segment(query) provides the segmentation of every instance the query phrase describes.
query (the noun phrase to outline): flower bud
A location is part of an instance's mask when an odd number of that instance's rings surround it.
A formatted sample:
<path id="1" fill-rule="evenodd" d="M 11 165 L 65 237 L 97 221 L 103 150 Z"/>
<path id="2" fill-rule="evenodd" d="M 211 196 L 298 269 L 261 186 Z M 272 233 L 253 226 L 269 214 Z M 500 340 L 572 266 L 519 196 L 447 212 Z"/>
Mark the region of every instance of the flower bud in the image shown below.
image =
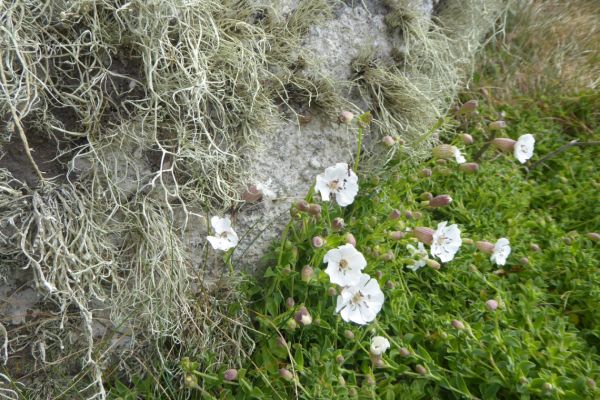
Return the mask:
<path id="1" fill-rule="evenodd" d="M 312 324 L 312 317 L 305 306 L 302 306 L 296 313 L 294 317 L 294 319 L 300 326 L 304 327 Z"/>
<path id="2" fill-rule="evenodd" d="M 345 222 L 343 218 L 337 217 L 339 218 L 335 218 L 332 222 L 332 227 L 335 232 L 343 230 L 345 226 Z"/>
<path id="3" fill-rule="evenodd" d="M 358 392 L 357 392 L 356 388 L 352 387 L 350 389 L 349 387 L 348 393 L 351 398 L 354 398 L 358 396 Z"/>
<path id="4" fill-rule="evenodd" d="M 432 243 L 433 239 L 433 235 L 435 231 L 433 229 L 425 227 L 418 227 L 412 230 L 412 232 L 413 236 L 417 238 L 422 243 L 430 245 Z"/>
<path id="5" fill-rule="evenodd" d="M 389 250 L 382 256 L 382 260 L 385 261 L 390 261 L 394 260 L 395 256 L 393 252 L 390 250 Z"/>
<path id="6" fill-rule="evenodd" d="M 236 380 L 238 376 L 238 372 L 237 370 L 232 368 L 225 371 L 223 375 L 224 380 L 229 381 L 234 381 Z"/>
<path id="7" fill-rule="evenodd" d="M 411 351 L 404 347 L 403 347 L 399 349 L 399 352 L 400 356 L 404 357 L 408 357 L 411 355 Z"/>
<path id="8" fill-rule="evenodd" d="M 464 144 L 467 145 L 473 144 L 474 140 L 472 136 L 469 134 L 468 134 L 464 133 L 466 134 L 461 134 L 460 137 Z"/>
<path id="9" fill-rule="evenodd" d="M 349 330 L 345 330 L 344 332 L 344 336 L 349 340 L 353 340 L 355 336 L 353 332 Z"/>
<path id="10" fill-rule="evenodd" d="M 288 330 L 292 331 L 296 329 L 297 328 L 297 324 L 295 320 L 291 318 L 286 322 L 286 326 Z"/>
<path id="11" fill-rule="evenodd" d="M 427 370 L 423 365 L 419 364 L 418 363 L 415 367 L 415 370 L 418 374 L 423 375 L 427 374 Z"/>
<path id="12" fill-rule="evenodd" d="M 340 386 L 344 387 L 346 386 L 346 382 L 343 376 L 341 374 L 338 378 L 338 382 Z"/>
<path id="13" fill-rule="evenodd" d="M 439 195 L 434 197 L 428 202 L 429 207 L 435 208 L 438 207 L 442 207 L 448 205 L 452 202 L 452 198 L 448 195 Z"/>
<path id="14" fill-rule="evenodd" d="M 444 176 L 448 176 L 452 174 L 452 170 L 446 167 L 441 166 L 437 166 L 434 168 L 434 172 L 437 174 Z"/>
<path id="15" fill-rule="evenodd" d="M 318 236 L 316 236 L 312 238 L 312 243 L 313 247 L 318 248 L 324 247 L 325 241 L 322 237 Z"/>
<path id="16" fill-rule="evenodd" d="M 327 289 L 327 295 L 332 297 L 338 295 L 337 290 L 336 288 L 332 286 Z"/>
<path id="17" fill-rule="evenodd" d="M 376 279 L 380 280 L 381 279 L 383 274 L 381 270 L 379 270 L 375 272 L 375 275 Z"/>
<path id="18" fill-rule="evenodd" d="M 421 200 L 428 201 L 432 199 L 434 197 L 432 193 L 428 192 L 425 192 L 420 195 Z"/>
<path id="19" fill-rule="evenodd" d="M 290 208 L 290 215 L 293 219 L 297 219 L 300 217 L 300 213 L 298 209 L 295 205 L 292 205 Z"/>
<path id="20" fill-rule="evenodd" d="M 586 381 L 586 384 L 593 390 L 595 390 L 597 386 L 597 385 L 594 379 L 590 378 L 589 377 Z"/>
<path id="21" fill-rule="evenodd" d="M 393 240 L 399 240 L 405 237 L 405 233 L 401 231 L 391 231 L 393 232 L 389 232 L 388 237 Z"/>
<path id="22" fill-rule="evenodd" d="M 295 306 L 295 302 L 293 298 L 292 297 L 288 297 L 286 300 L 286 307 L 289 309 L 293 308 Z"/>
<path id="23" fill-rule="evenodd" d="M 437 165 L 445 166 L 448 163 L 446 159 L 439 159 L 435 161 Z"/>
<path id="24" fill-rule="evenodd" d="M 381 368 L 385 367 L 385 364 L 381 357 L 372 357 L 372 359 L 373 363 L 376 368 Z"/>
<path id="25" fill-rule="evenodd" d="M 282 268 L 282 273 L 286 275 L 290 274 L 292 271 L 290 266 L 289 265 L 285 265 L 283 269 Z"/>
<path id="26" fill-rule="evenodd" d="M 469 238 L 463 238 L 462 240 L 464 244 L 471 245 L 473 244 L 473 240 Z"/>
<path id="27" fill-rule="evenodd" d="M 389 289 L 394 289 L 395 287 L 395 285 L 393 281 L 387 281 L 385 285 L 386 288 Z"/>
<path id="28" fill-rule="evenodd" d="M 463 115 L 472 113 L 472 112 L 476 110 L 478 105 L 478 101 L 476 100 L 469 100 L 462 105 L 459 110 L 459 114 Z"/>
<path id="29" fill-rule="evenodd" d="M 551 383 L 546 382 L 542 385 L 542 389 L 546 391 L 551 391 L 555 388 L 554 387 Z"/>
<path id="30" fill-rule="evenodd" d="M 345 362 L 345 358 L 342 356 L 344 355 L 338 354 L 335 359 L 337 363 L 341 365 L 342 364 Z"/>
<path id="31" fill-rule="evenodd" d="M 296 206 L 298 210 L 305 212 L 309 210 L 309 203 L 305 200 L 303 199 L 296 201 L 295 206 Z"/>
<path id="32" fill-rule="evenodd" d="M 418 211 L 414 211 L 416 212 L 413 212 L 413 219 L 421 219 L 423 216 L 424 215 L 420 212 Z"/>
<path id="33" fill-rule="evenodd" d="M 311 266 L 307 265 L 306 265 L 302 268 L 301 273 L 301 280 L 305 282 L 309 282 L 312 278 L 314 274 L 313 268 Z"/>
<path id="34" fill-rule="evenodd" d="M 354 246 L 356 246 L 356 239 L 352 233 L 347 233 L 345 237 L 346 241 L 346 243 L 350 244 Z"/>
<path id="35" fill-rule="evenodd" d="M 250 185 L 242 195 L 242 198 L 245 202 L 250 203 L 255 203 L 259 201 L 262 197 L 262 192 L 254 185 Z"/>
<path id="36" fill-rule="evenodd" d="M 308 210 L 308 212 L 310 215 L 317 216 L 321 214 L 321 206 L 318 204 L 310 204 Z"/>
<path id="37" fill-rule="evenodd" d="M 491 243 L 487 241 L 477 241 L 476 244 L 477 249 L 484 253 L 488 254 L 492 254 L 494 251 L 494 244 Z"/>
<path id="38" fill-rule="evenodd" d="M 395 143 L 394 137 L 387 135 L 382 138 L 382 143 L 387 146 L 390 147 L 392 147 Z"/>
<path id="39" fill-rule="evenodd" d="M 522 257 L 519 261 L 521 265 L 524 265 L 525 266 L 529 264 L 529 259 L 526 257 Z"/>
<path id="40" fill-rule="evenodd" d="M 410 211 L 406 211 L 405 213 L 405 217 L 410 220 L 412 220 L 414 217 L 413 213 Z"/>
<path id="41" fill-rule="evenodd" d="M 487 310 L 491 311 L 495 311 L 498 307 L 498 303 L 496 300 L 492 299 L 485 301 L 485 306 Z"/>
<path id="42" fill-rule="evenodd" d="M 530 247 L 531 250 L 535 252 L 539 252 L 541 250 L 539 246 L 540 245 L 535 244 L 531 244 Z"/>
<path id="43" fill-rule="evenodd" d="M 391 211 L 389 215 L 389 219 L 394 220 L 400 218 L 400 217 L 402 214 L 400 210 L 396 209 L 395 209 Z"/>
<path id="44" fill-rule="evenodd" d="M 492 142 L 493 146 L 500 150 L 504 152 L 512 152 L 516 143 L 516 141 L 512 139 L 508 138 L 494 138 Z"/>
<path id="45" fill-rule="evenodd" d="M 287 381 L 292 381 L 293 379 L 293 375 L 288 369 L 284 368 L 280 368 L 279 371 L 279 373 L 280 377 Z"/>
<path id="46" fill-rule="evenodd" d="M 488 126 L 490 130 L 495 131 L 493 130 L 498 130 L 506 128 L 507 125 L 505 121 L 501 120 L 496 121 L 492 122 Z"/>
<path id="47" fill-rule="evenodd" d="M 472 173 L 477 172 L 479 168 L 479 164 L 470 162 L 471 163 L 464 163 L 459 165 L 459 170 L 466 173 Z"/>
<path id="48" fill-rule="evenodd" d="M 588 232 L 590 233 L 586 233 L 585 236 L 590 239 L 597 242 L 600 242 L 600 233 L 594 232 Z"/>
<path id="49" fill-rule="evenodd" d="M 455 329 L 460 330 L 466 329 L 465 328 L 464 324 L 461 321 L 457 320 L 452 320 L 451 324 Z"/>
<path id="50" fill-rule="evenodd" d="M 367 375 L 367 377 L 365 379 L 365 383 L 370 386 L 374 386 L 376 382 L 375 379 L 376 378 L 372 375 Z"/>
<path id="51" fill-rule="evenodd" d="M 456 150 L 455 146 L 450 145 L 446 144 L 442 144 L 437 146 L 432 149 L 432 155 L 434 158 L 441 159 L 450 159 L 454 158 L 454 155 Z"/>
<path id="52" fill-rule="evenodd" d="M 435 270 L 439 270 L 441 267 L 440 263 L 432 259 L 427 259 L 426 262 L 427 266 Z"/>
<path id="53" fill-rule="evenodd" d="M 566 245 L 571 245 L 573 243 L 573 239 L 569 237 L 565 237 L 564 236 L 563 241 Z"/>
<path id="54" fill-rule="evenodd" d="M 339 122 L 344 124 L 348 124 L 353 120 L 354 116 L 354 115 L 352 112 L 348 111 L 342 111 L 339 116 Z"/>
<path id="55" fill-rule="evenodd" d="M 428 168 L 425 168 L 420 171 L 419 175 L 423 177 L 431 177 L 432 175 L 432 170 Z"/>
<path id="56" fill-rule="evenodd" d="M 196 388 L 198 387 L 198 383 L 196 375 L 186 374 L 184 379 L 184 383 L 186 387 L 192 388 Z"/>

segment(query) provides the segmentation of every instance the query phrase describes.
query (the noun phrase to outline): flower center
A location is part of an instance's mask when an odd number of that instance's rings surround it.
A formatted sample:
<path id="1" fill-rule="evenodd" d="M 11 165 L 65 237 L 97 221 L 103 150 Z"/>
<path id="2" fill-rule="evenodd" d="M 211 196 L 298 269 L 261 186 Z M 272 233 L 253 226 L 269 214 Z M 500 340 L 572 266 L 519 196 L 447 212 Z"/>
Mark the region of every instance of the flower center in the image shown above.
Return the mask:
<path id="1" fill-rule="evenodd" d="M 340 189 L 339 180 L 333 180 L 328 183 L 328 186 L 331 191 L 337 191 Z"/>
<path id="2" fill-rule="evenodd" d="M 349 265 L 347 260 L 343 259 L 339 261 L 339 266 L 341 269 L 345 269 L 348 268 L 348 264 Z"/>
<path id="3" fill-rule="evenodd" d="M 364 297 L 360 291 L 358 291 L 352 298 L 352 303 L 356 304 L 362 302 L 364 298 Z"/>
<path id="4" fill-rule="evenodd" d="M 222 232 L 219 236 L 224 239 L 227 239 L 228 235 L 227 237 L 227 232 Z"/>

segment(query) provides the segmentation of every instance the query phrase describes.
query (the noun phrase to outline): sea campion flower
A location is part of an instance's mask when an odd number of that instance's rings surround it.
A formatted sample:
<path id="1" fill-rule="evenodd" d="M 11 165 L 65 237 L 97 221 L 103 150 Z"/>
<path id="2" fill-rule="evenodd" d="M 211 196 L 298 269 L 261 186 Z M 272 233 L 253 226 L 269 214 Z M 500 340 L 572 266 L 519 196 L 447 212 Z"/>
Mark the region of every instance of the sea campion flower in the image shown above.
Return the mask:
<path id="1" fill-rule="evenodd" d="M 534 152 L 535 140 L 534 136 L 530 134 L 526 134 L 519 137 L 516 142 L 514 146 L 514 155 L 520 163 L 524 163 L 532 157 Z"/>
<path id="2" fill-rule="evenodd" d="M 465 157 L 464 157 L 459 149 L 453 146 L 453 150 L 452 150 L 456 163 L 461 164 L 465 163 L 466 161 Z"/>
<path id="3" fill-rule="evenodd" d="M 427 264 L 427 252 L 422 242 L 419 242 L 416 249 L 413 245 L 409 244 L 406 246 L 408 250 L 411 254 L 411 258 L 414 259 L 412 263 L 406 266 L 409 270 L 416 271 L 423 267 Z"/>
<path id="4" fill-rule="evenodd" d="M 315 189 L 320 192 L 323 201 L 329 201 L 332 194 L 337 202 L 342 207 L 352 204 L 358 191 L 358 177 L 349 167 L 347 163 L 338 163 L 334 166 L 326 168 L 324 174 L 317 175 Z"/>
<path id="5" fill-rule="evenodd" d="M 368 265 L 365 258 L 352 244 L 345 244 L 327 252 L 323 260 L 328 265 L 325 271 L 329 276 L 331 283 L 343 286 L 355 285 L 360 281 L 363 269 Z"/>
<path id="6" fill-rule="evenodd" d="M 370 348 L 370 354 L 374 356 L 381 356 L 386 350 L 390 348 L 390 343 L 387 338 L 380 336 L 376 336 L 372 338 Z"/>
<path id="7" fill-rule="evenodd" d="M 364 325 L 374 320 L 384 304 L 384 295 L 379 286 L 377 280 L 371 278 L 366 274 L 361 274 L 358 283 L 352 286 L 345 287 L 337 298 L 336 313 L 340 313 L 343 320 L 347 322 L 354 322 L 361 325 Z"/>
<path id="8" fill-rule="evenodd" d="M 500 266 L 505 265 L 507 258 L 511 252 L 511 248 L 509 244 L 509 240 L 505 238 L 501 238 L 495 243 L 493 252 L 489 260 Z"/>
<path id="9" fill-rule="evenodd" d="M 231 222 L 228 217 L 222 218 L 214 215 L 211 219 L 211 224 L 215 234 L 215 236 L 207 236 L 207 239 L 214 249 L 226 251 L 236 246 L 239 240 L 237 235 L 231 226 Z"/>
<path id="10" fill-rule="evenodd" d="M 432 256 L 437 257 L 443 262 L 447 262 L 452 260 L 462 244 L 459 227 L 455 224 L 446 227 L 448 221 L 444 221 L 440 223 L 439 222 L 437 230 L 433 234 L 430 251 Z"/>

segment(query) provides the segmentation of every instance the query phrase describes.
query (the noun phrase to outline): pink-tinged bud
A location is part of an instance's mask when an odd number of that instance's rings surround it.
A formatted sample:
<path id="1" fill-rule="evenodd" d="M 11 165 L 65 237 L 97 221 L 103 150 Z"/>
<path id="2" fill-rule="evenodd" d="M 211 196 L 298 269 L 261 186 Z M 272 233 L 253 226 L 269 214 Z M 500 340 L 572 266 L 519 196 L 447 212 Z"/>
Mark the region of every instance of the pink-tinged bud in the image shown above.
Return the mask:
<path id="1" fill-rule="evenodd" d="M 413 236 L 417 238 L 422 243 L 430 245 L 432 243 L 433 239 L 433 235 L 435 231 L 433 229 L 425 227 L 418 227 L 412 230 L 412 232 Z"/>
<path id="2" fill-rule="evenodd" d="M 424 215 L 420 212 L 418 211 L 414 211 L 416 212 L 413 212 L 413 219 L 421 219 L 423 216 Z"/>
<path id="3" fill-rule="evenodd" d="M 294 319 L 300 326 L 304 327 L 312 324 L 312 317 L 305 306 L 302 306 L 296 313 L 294 317 Z"/>
<path id="4" fill-rule="evenodd" d="M 309 211 L 309 208 L 310 204 L 305 200 L 303 199 L 296 201 L 295 205 L 297 208 L 299 210 L 304 212 Z"/>
<path id="5" fill-rule="evenodd" d="M 254 185 L 250 185 L 242 195 L 242 199 L 246 202 L 251 203 L 255 203 L 261 200 L 262 196 L 262 192 Z"/>
<path id="6" fill-rule="evenodd" d="M 382 138 L 382 143 L 387 146 L 390 147 L 394 146 L 395 142 L 394 138 L 391 136 L 387 135 Z"/>
<path id="7" fill-rule="evenodd" d="M 432 170 L 428 168 L 425 168 L 421 170 L 419 174 L 423 177 L 431 177 L 432 175 Z"/>
<path id="8" fill-rule="evenodd" d="M 439 165 L 443 166 L 447 165 L 448 161 L 445 159 L 439 159 L 435 161 L 437 165 Z"/>
<path id="9" fill-rule="evenodd" d="M 354 116 L 354 115 L 352 112 L 348 111 L 342 111 L 339 116 L 339 122 L 344 124 L 348 124 L 353 120 Z"/>
<path id="10" fill-rule="evenodd" d="M 464 163 L 459 165 L 459 169 L 461 172 L 470 173 L 474 173 L 478 171 L 479 169 L 479 164 L 475 163 Z"/>
<path id="11" fill-rule="evenodd" d="M 286 307 L 289 309 L 293 308 L 295 306 L 295 302 L 293 298 L 292 297 L 288 297 L 286 300 Z"/>
<path id="12" fill-rule="evenodd" d="M 456 149 L 454 146 L 446 144 L 442 144 L 437 146 L 432 149 L 432 154 L 434 158 L 443 159 L 453 159 L 456 151 Z"/>
<path id="13" fill-rule="evenodd" d="M 311 266 L 307 265 L 306 265 L 302 268 L 301 273 L 301 280 L 305 282 L 309 282 L 312 278 L 314 274 L 313 268 Z"/>
<path id="14" fill-rule="evenodd" d="M 429 267 L 435 270 L 440 270 L 441 266 L 438 262 L 432 259 L 427 259 L 426 264 Z"/>
<path id="15" fill-rule="evenodd" d="M 460 330 L 464 330 L 465 328 L 464 324 L 461 321 L 457 320 L 453 320 L 451 323 L 451 324 L 455 329 Z"/>
<path id="16" fill-rule="evenodd" d="M 423 365 L 419 364 L 418 363 L 415 367 L 415 370 L 418 374 L 423 375 L 427 374 L 427 370 Z"/>
<path id="17" fill-rule="evenodd" d="M 528 265 L 529 265 L 529 259 L 526 257 L 522 257 L 519 261 L 521 265 L 525 266 Z"/>
<path id="18" fill-rule="evenodd" d="M 385 288 L 390 289 L 394 289 L 395 287 L 395 283 L 392 281 L 387 281 L 385 285 Z"/>
<path id="19" fill-rule="evenodd" d="M 469 114 L 476 110 L 478 106 L 478 104 L 477 100 L 469 100 L 461 106 L 459 110 L 459 114 L 463 115 L 465 114 Z"/>
<path id="20" fill-rule="evenodd" d="M 495 311 L 498 307 L 499 305 L 497 301 L 493 299 L 492 299 L 485 301 L 485 306 L 487 310 L 491 311 Z"/>
<path id="21" fill-rule="evenodd" d="M 395 256 L 393 252 L 390 250 L 389 250 L 382 256 L 382 260 L 385 261 L 390 261 L 394 260 Z"/>
<path id="22" fill-rule="evenodd" d="M 474 140 L 472 136 L 469 134 L 468 134 L 464 133 L 466 134 L 461 134 L 460 137 L 465 145 L 468 145 L 473 144 Z"/>
<path id="23" fill-rule="evenodd" d="M 490 130 L 498 130 L 506 128 L 507 125 L 505 121 L 501 120 L 496 121 L 492 122 L 488 126 Z"/>
<path id="24" fill-rule="evenodd" d="M 594 379 L 590 378 L 589 377 L 586 381 L 586 384 L 593 390 L 595 390 L 597 386 L 597 385 Z"/>
<path id="25" fill-rule="evenodd" d="M 345 222 L 343 218 L 337 217 L 339 218 L 335 218 L 332 222 L 332 227 L 335 232 L 340 231 L 344 229 L 345 227 Z"/>
<path id="26" fill-rule="evenodd" d="M 389 215 L 389 219 L 394 220 L 400 218 L 402 214 L 400 210 L 396 209 L 395 209 L 391 211 Z"/>
<path id="27" fill-rule="evenodd" d="M 506 275 L 506 271 L 502 268 L 500 268 L 498 269 L 493 271 L 493 275 L 494 274 L 498 276 L 502 276 Z"/>
<path id="28" fill-rule="evenodd" d="M 420 195 L 421 200 L 426 201 L 428 201 L 434 198 L 433 194 L 429 192 L 425 192 Z"/>
<path id="29" fill-rule="evenodd" d="M 339 354 L 340 355 L 337 355 L 335 359 L 337 363 L 341 365 L 342 364 L 345 362 L 345 357 L 344 359 L 343 355 Z"/>
<path id="30" fill-rule="evenodd" d="M 452 202 L 452 198 L 448 195 L 438 195 L 433 198 L 429 201 L 428 205 L 433 208 L 446 206 L 450 204 Z"/>
<path id="31" fill-rule="evenodd" d="M 310 204 L 308 209 L 308 213 L 311 215 L 316 216 L 321 214 L 321 206 L 318 204 Z"/>
<path id="32" fill-rule="evenodd" d="M 541 251 L 541 247 L 540 249 L 539 245 L 535 244 L 531 244 L 530 247 L 530 248 L 532 251 L 537 252 Z"/>
<path id="33" fill-rule="evenodd" d="M 224 372 L 223 377 L 225 381 L 235 381 L 238 377 L 238 372 L 237 370 L 232 368 L 233 369 L 229 369 Z"/>
<path id="34" fill-rule="evenodd" d="M 355 247 L 357 242 L 356 239 L 352 233 L 347 233 L 345 237 L 346 241 L 346 243 L 350 244 Z"/>
<path id="35" fill-rule="evenodd" d="M 585 236 L 590 239 L 597 242 L 600 242 L 600 233 L 594 232 L 588 232 L 590 233 L 586 233 Z"/>
<path id="36" fill-rule="evenodd" d="M 374 357 L 373 362 L 374 366 L 377 368 L 384 368 L 385 366 L 385 364 L 381 357 Z"/>
<path id="37" fill-rule="evenodd" d="M 408 357 L 412 355 L 411 354 L 410 350 L 404 347 L 401 347 L 399 351 L 400 356 L 404 357 Z"/>
<path id="38" fill-rule="evenodd" d="M 410 220 L 414 219 L 414 216 L 412 212 L 410 211 L 406 211 L 405 213 L 405 217 Z"/>
<path id="39" fill-rule="evenodd" d="M 344 336 L 349 340 L 353 340 L 355 337 L 354 333 L 353 332 L 349 330 L 345 330 L 344 332 Z"/>
<path id="40" fill-rule="evenodd" d="M 468 238 L 463 238 L 462 241 L 464 244 L 471 245 L 474 243 L 472 239 Z"/>
<path id="41" fill-rule="evenodd" d="M 367 377 L 365 379 L 365 383 L 370 386 L 374 386 L 376 382 L 375 379 L 375 377 L 371 375 L 367 375 Z"/>
<path id="42" fill-rule="evenodd" d="M 564 237 L 563 240 L 563 242 L 567 245 L 571 245 L 573 242 L 572 238 L 568 237 Z"/>
<path id="43" fill-rule="evenodd" d="M 512 139 L 508 138 L 495 138 L 492 142 L 493 146 L 502 151 L 505 152 L 509 153 L 513 151 L 516 143 L 516 141 Z"/>
<path id="44" fill-rule="evenodd" d="M 318 248 L 320 248 L 324 246 L 325 245 L 325 241 L 322 237 L 318 236 L 316 236 L 312 238 L 312 243 L 313 247 Z"/>
<path id="45" fill-rule="evenodd" d="M 332 297 L 337 295 L 337 289 L 334 287 L 329 287 L 327 290 L 327 295 Z"/>
<path id="46" fill-rule="evenodd" d="M 280 377 L 287 381 L 292 381 L 293 379 L 293 375 L 289 370 L 285 368 L 281 368 L 280 370 L 279 368 L 279 373 Z"/>
<path id="47" fill-rule="evenodd" d="M 381 270 L 377 270 L 379 271 L 376 271 L 375 275 L 376 279 L 380 280 L 381 279 L 383 274 Z"/>
<path id="48" fill-rule="evenodd" d="M 488 254 L 492 254 L 494 251 L 494 244 L 491 243 L 487 241 L 477 241 L 476 244 L 477 249 L 484 253 Z"/>
<path id="49" fill-rule="evenodd" d="M 399 240 L 405 237 L 405 233 L 401 231 L 391 231 L 393 232 L 389 232 L 388 237 L 393 240 Z"/>

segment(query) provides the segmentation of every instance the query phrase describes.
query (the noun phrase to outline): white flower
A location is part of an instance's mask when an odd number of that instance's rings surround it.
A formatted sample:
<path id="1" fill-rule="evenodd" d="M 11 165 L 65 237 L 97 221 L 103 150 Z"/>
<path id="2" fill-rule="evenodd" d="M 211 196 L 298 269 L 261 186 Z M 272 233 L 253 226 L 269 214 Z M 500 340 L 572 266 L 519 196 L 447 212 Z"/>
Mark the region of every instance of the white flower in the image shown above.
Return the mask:
<path id="1" fill-rule="evenodd" d="M 466 160 L 464 156 L 463 156 L 458 148 L 453 146 L 453 147 L 452 151 L 456 161 L 458 164 L 462 164 L 466 162 Z"/>
<path id="2" fill-rule="evenodd" d="M 225 251 L 237 245 L 239 240 L 237 235 L 231 226 L 231 222 L 228 217 L 222 218 L 214 215 L 211 219 L 211 224 L 215 234 L 215 236 L 207 236 L 207 240 L 209 241 L 213 248 L 217 250 L 221 250 Z"/>
<path id="3" fill-rule="evenodd" d="M 527 134 L 520 136 L 515 144 L 514 149 L 514 155 L 520 163 L 524 163 L 532 157 L 533 155 L 535 140 L 534 136 L 530 134 Z"/>
<path id="4" fill-rule="evenodd" d="M 446 227 L 448 221 L 444 221 L 440 223 L 439 222 L 437 230 L 433 234 L 433 239 L 430 251 L 432 256 L 437 257 L 443 262 L 447 262 L 452 260 L 462 244 L 459 227 L 455 224 Z"/>
<path id="5" fill-rule="evenodd" d="M 377 281 L 366 274 L 362 274 L 357 284 L 353 286 L 345 287 L 337 298 L 336 313 L 339 312 L 343 320 L 347 322 L 354 322 L 358 324 L 363 325 L 374 320 L 377 314 L 382 308 L 384 300 L 384 295 L 379 286 Z"/>
<path id="6" fill-rule="evenodd" d="M 406 246 L 409 251 L 414 262 L 411 264 L 406 266 L 409 270 L 416 271 L 425 266 L 427 262 L 427 252 L 424 247 L 423 243 L 419 242 L 416 249 L 413 245 L 409 244 Z"/>
<path id="7" fill-rule="evenodd" d="M 325 273 L 329 275 L 331 283 L 343 286 L 355 285 L 360 279 L 362 274 L 362 270 L 366 267 L 367 263 L 365 258 L 352 244 L 345 244 L 327 252 L 322 262 L 328 263 Z"/>
<path id="8" fill-rule="evenodd" d="M 375 356 L 381 356 L 386 350 L 390 348 L 390 343 L 387 338 L 380 336 L 376 336 L 372 338 L 370 348 L 370 353 Z"/>
<path id="9" fill-rule="evenodd" d="M 511 252 L 511 248 L 509 244 L 509 240 L 505 238 L 500 238 L 495 244 L 493 253 L 491 256 L 490 261 L 495 263 L 500 266 L 505 265 L 507 259 Z"/>
<path id="10" fill-rule="evenodd" d="M 326 168 L 324 174 L 317 175 L 315 189 L 320 192 L 323 201 L 329 201 L 332 194 L 335 198 L 336 202 L 343 207 L 349 205 L 353 202 L 355 197 L 358 192 L 358 176 L 350 169 L 346 163 L 337 163 L 335 166 Z"/>

